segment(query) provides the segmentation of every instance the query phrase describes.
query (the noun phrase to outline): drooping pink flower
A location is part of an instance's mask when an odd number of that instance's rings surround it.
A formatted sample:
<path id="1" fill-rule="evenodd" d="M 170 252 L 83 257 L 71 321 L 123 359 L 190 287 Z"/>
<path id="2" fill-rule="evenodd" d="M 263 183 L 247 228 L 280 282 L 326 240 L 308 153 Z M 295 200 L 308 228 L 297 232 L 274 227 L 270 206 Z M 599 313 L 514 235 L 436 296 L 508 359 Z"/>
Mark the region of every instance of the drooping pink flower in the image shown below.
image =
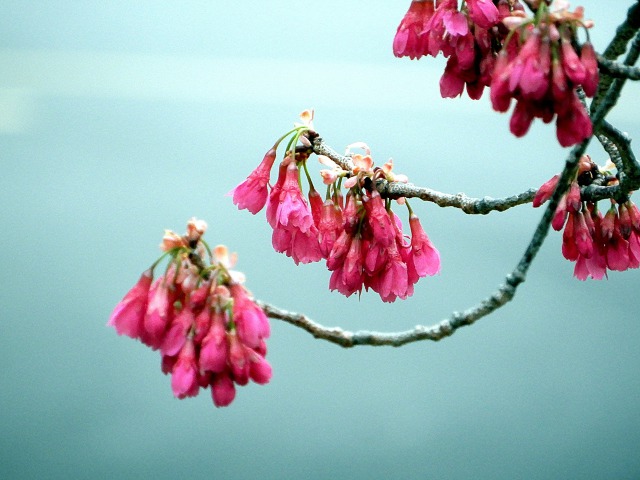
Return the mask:
<path id="1" fill-rule="evenodd" d="M 329 284 L 330 290 L 336 290 L 348 297 L 354 293 L 361 291 L 363 282 L 362 257 L 362 252 L 361 248 L 362 242 L 360 236 L 352 237 L 344 231 L 337 241 L 327 261 L 327 267 L 332 273 Z"/>
<path id="2" fill-rule="evenodd" d="M 383 201 L 378 191 L 373 189 L 371 193 L 363 199 L 363 203 L 366 213 L 366 221 L 376 242 L 383 247 L 389 247 L 395 240 L 395 230 Z"/>
<path id="3" fill-rule="evenodd" d="M 413 263 L 415 269 L 419 277 L 423 277 L 427 275 L 432 276 L 440 272 L 440 256 L 438 251 L 430 240 L 423 228 L 417 215 L 411 214 L 409 220 L 409 224 L 411 232 L 411 252 L 410 257 Z"/>
<path id="4" fill-rule="evenodd" d="M 558 112 L 556 124 L 557 129 L 556 132 L 559 143 L 564 147 L 572 146 L 588 138 L 592 135 L 592 126 L 591 119 L 577 96 L 573 93 L 570 97 L 570 100 L 565 110 Z"/>
<path id="5" fill-rule="evenodd" d="M 596 55 L 593 46 L 590 42 L 585 42 L 582 46 L 580 59 L 585 69 L 585 77 L 582 84 L 585 94 L 589 97 L 593 97 L 597 91 L 599 80 L 599 72 Z"/>
<path id="6" fill-rule="evenodd" d="M 231 371 L 234 382 L 242 386 L 246 385 L 249 380 L 249 364 L 246 352 L 247 347 L 241 342 L 235 332 L 227 332 L 227 341 L 229 345 L 228 365 L 230 366 Z"/>
<path id="7" fill-rule="evenodd" d="M 300 189 L 298 178 L 299 173 L 298 168 L 294 162 L 288 164 L 285 180 L 278 200 L 279 202 L 275 217 L 275 221 L 278 226 L 294 228 L 302 232 L 306 232 L 314 225 L 312 215 L 309 206 L 304 198 Z"/>
<path id="8" fill-rule="evenodd" d="M 298 167 L 292 162 L 287 166 L 285 177 L 277 198 L 270 196 L 270 204 L 267 211 L 268 219 L 273 228 L 272 245 L 277 252 L 284 253 L 292 258 L 296 264 L 314 262 L 320 260 L 322 256 L 318 242 L 318 232 L 310 208 L 302 194 L 298 180 Z"/>
<path id="9" fill-rule="evenodd" d="M 145 313 L 147 308 L 148 294 L 152 282 L 153 274 L 151 269 L 144 272 L 134 286 L 117 305 L 111 315 L 107 324 L 114 327 L 119 335 L 126 335 L 132 338 L 139 338 L 143 324 Z"/>
<path id="10" fill-rule="evenodd" d="M 576 85 L 580 85 L 584 82 L 586 74 L 586 70 L 583 64 L 567 38 L 563 38 L 561 42 L 561 60 L 564 71 L 567 77 Z"/>
<path id="11" fill-rule="evenodd" d="M 272 368 L 265 358 L 253 349 L 247 349 L 247 358 L 249 362 L 249 373 L 251 380 L 258 384 L 265 384 L 269 382 L 272 376 Z"/>
<path id="12" fill-rule="evenodd" d="M 522 99 L 517 102 L 510 120 L 510 131 L 517 137 L 522 137 L 527 133 L 534 119 L 534 115 L 533 104 L 523 99 Z"/>
<path id="13" fill-rule="evenodd" d="M 588 258 L 592 256 L 594 248 L 594 243 L 586 223 L 584 216 L 584 212 L 573 212 L 574 232 L 576 246 L 581 256 Z"/>
<path id="14" fill-rule="evenodd" d="M 549 180 L 542 185 L 538 190 L 533 200 L 533 207 L 536 208 L 546 202 L 552 195 L 557 185 L 560 175 L 556 174 Z"/>
<path id="15" fill-rule="evenodd" d="M 500 16 L 498 9 L 491 0 L 467 0 L 466 4 L 468 9 L 470 19 L 479 27 L 487 29 L 491 28 L 499 22 Z"/>
<path id="16" fill-rule="evenodd" d="M 318 231 L 319 247 L 324 258 L 327 258 L 333 247 L 336 240 L 343 230 L 343 222 L 342 209 L 331 200 L 326 200 L 323 205 L 320 221 L 318 225 Z"/>
<path id="17" fill-rule="evenodd" d="M 197 395 L 199 391 L 199 386 L 197 376 L 197 369 L 194 345 L 192 339 L 187 339 L 179 354 L 176 362 L 173 367 L 171 381 L 173 393 L 178 398 L 192 397 Z"/>
<path id="18" fill-rule="evenodd" d="M 616 271 L 623 271 L 628 269 L 630 264 L 629 249 L 628 241 L 623 238 L 619 230 L 620 229 L 614 229 L 613 235 L 607 243 L 606 248 L 607 267 L 611 270 Z"/>
<path id="19" fill-rule="evenodd" d="M 182 348 L 187 338 L 187 333 L 195 325 L 195 317 L 194 313 L 188 304 L 171 320 L 171 324 L 164 337 L 160 349 L 162 355 L 172 356 L 178 354 Z"/>
<path id="20" fill-rule="evenodd" d="M 155 349 L 160 347 L 167 327 L 170 322 L 172 315 L 172 300 L 171 287 L 168 280 L 164 277 L 160 277 L 154 282 L 149 291 L 148 307 L 144 319 L 144 332 L 141 332 L 141 340 L 148 345 Z M 171 272 L 166 275 L 171 277 Z"/>
<path id="21" fill-rule="evenodd" d="M 216 373 L 221 373 L 227 368 L 228 346 L 226 336 L 225 314 L 219 311 L 214 311 L 210 328 L 207 334 L 202 341 L 199 357 L 199 367 L 201 371 L 208 371 Z"/>
<path id="22" fill-rule="evenodd" d="M 276 148 L 271 148 L 265 155 L 263 159 L 256 169 L 248 176 L 246 180 L 233 189 L 230 193 L 233 197 L 233 203 L 237 205 L 239 209 L 247 209 L 254 215 L 260 211 L 264 206 L 267 200 L 268 194 L 268 190 L 267 186 L 269 181 L 270 172 L 276 157 Z"/>
<path id="23" fill-rule="evenodd" d="M 407 265 L 403 260 L 394 242 L 389 248 L 387 260 L 382 271 L 377 274 L 378 278 L 374 285 L 374 290 L 378 292 L 381 298 L 385 302 L 393 302 L 398 297 L 403 299 L 407 297 L 409 293 L 409 287 Z"/>
<path id="24" fill-rule="evenodd" d="M 427 47 L 426 42 L 428 37 L 425 34 L 425 26 L 435 10 L 433 0 L 413 0 L 410 5 L 409 9 L 405 15 L 397 29 L 393 42 L 393 52 L 396 57 L 401 57 L 408 56 L 412 59 L 417 59 L 426 54 Z"/>
<path id="25" fill-rule="evenodd" d="M 280 203 L 280 196 L 285 180 L 287 177 L 288 163 L 282 162 L 279 167 L 277 180 L 268 196 L 266 214 L 267 221 L 271 227 L 275 229 L 277 224 L 276 216 Z"/>
<path id="26" fill-rule="evenodd" d="M 239 337 L 244 344 L 252 348 L 257 348 L 262 339 L 267 339 L 270 335 L 270 326 L 267 318 L 263 310 L 259 307 L 247 296 L 245 288 L 241 285 L 235 284 L 230 287 L 232 297 L 234 301 L 233 306 L 233 317 L 238 333 Z"/>
<path id="27" fill-rule="evenodd" d="M 236 391 L 234 383 L 230 376 L 229 370 L 212 375 L 211 388 L 212 398 L 216 407 L 224 407 L 230 405 L 233 401 L 235 397 Z"/>

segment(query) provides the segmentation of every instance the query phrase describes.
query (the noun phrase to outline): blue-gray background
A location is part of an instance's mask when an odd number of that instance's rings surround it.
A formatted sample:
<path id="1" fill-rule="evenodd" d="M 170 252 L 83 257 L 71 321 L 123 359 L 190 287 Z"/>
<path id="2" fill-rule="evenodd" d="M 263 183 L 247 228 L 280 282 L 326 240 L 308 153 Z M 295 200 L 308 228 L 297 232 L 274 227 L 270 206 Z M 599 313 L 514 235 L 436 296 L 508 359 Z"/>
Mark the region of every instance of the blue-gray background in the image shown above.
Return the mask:
<path id="1" fill-rule="evenodd" d="M 553 126 L 536 124 L 524 140 L 508 135 L 508 116 L 491 112 L 487 97 L 478 102 L 439 99 L 437 82 L 445 61 L 394 59 L 389 45 L 408 2 L 292 2 L 139 1 L 81 2 L 3 0 L 0 6 L 0 186 L 2 280 L 0 326 L 0 478 L 455 478 L 638 478 L 640 474 L 639 271 L 612 274 L 607 281 L 582 283 L 572 278 L 573 265 L 561 258 L 559 234 L 553 232 L 512 304 L 438 344 L 421 342 L 400 348 L 341 349 L 275 320 L 269 355 L 275 373 L 270 385 L 241 388 L 231 408 L 215 409 L 207 392 L 182 402 L 172 398 L 169 378 L 160 374 L 158 354 L 104 326 L 113 307 L 157 255 L 163 227 L 181 231 L 192 215 L 209 221 L 208 242 L 226 244 L 240 255 L 238 268 L 246 273 L 248 286 L 258 298 L 346 329 L 401 330 L 419 323 L 432 324 L 488 295 L 517 262 L 541 213 L 527 206 L 479 218 L 425 204 L 415 206 L 442 256 L 442 275 L 421 280 L 412 299 L 387 306 L 372 294 L 347 299 L 327 289 L 329 275 L 323 264 L 295 267 L 289 259 L 273 252 L 265 218 L 238 211 L 224 195 L 253 169 L 276 138 L 293 124 L 302 109 L 314 107 L 318 132 L 339 151 L 352 141 L 368 141 L 379 164 L 394 156 L 397 171 L 406 173 L 414 183 L 456 194 L 503 196 L 538 186 L 560 170 L 566 151 L 557 146 Z M 593 41 L 601 51 L 631 2 L 585 1 L 587 16 L 596 20 Z M 638 89 L 631 85 L 611 119 L 638 139 Z M 596 144 L 589 151 L 601 165 L 607 157 Z"/>

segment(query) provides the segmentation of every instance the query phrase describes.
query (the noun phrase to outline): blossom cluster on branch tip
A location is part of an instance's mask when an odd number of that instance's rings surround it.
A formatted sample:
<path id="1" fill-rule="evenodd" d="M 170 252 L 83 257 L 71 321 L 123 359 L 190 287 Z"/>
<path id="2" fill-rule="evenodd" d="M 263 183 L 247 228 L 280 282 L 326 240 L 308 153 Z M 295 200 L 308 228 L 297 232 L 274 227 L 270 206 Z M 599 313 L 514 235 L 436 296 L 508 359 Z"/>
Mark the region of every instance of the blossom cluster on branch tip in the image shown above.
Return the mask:
<path id="1" fill-rule="evenodd" d="M 322 154 L 317 157 L 324 167 L 320 172 L 326 191 L 324 199 L 315 188 L 308 170 L 307 160 L 313 152 L 311 142 L 319 135 L 313 130 L 311 110 L 302 113 L 303 123 L 281 137 L 267 153 L 256 169 L 230 193 L 236 206 L 255 214 L 266 206 L 267 221 L 273 229 L 272 244 L 275 250 L 292 258 L 296 264 L 326 260 L 327 268 L 332 272 L 329 287 L 347 296 L 370 289 L 378 293 L 384 302 L 391 302 L 398 298 L 404 299 L 413 293 L 415 283 L 422 277 L 438 273 L 440 269 L 440 256 L 405 199 L 398 200 L 406 205 L 409 211 L 410 238 L 403 233 L 401 219 L 391 210 L 392 200 L 381 198 L 375 184 L 379 180 L 407 182 L 407 177 L 392 172 L 393 164 L 391 159 L 381 167 L 375 167 L 368 146 L 362 143 L 352 144 L 346 149 L 354 169 L 347 171 Z M 289 141 L 279 166 L 276 184 L 270 185 L 270 172 L 275 162 L 279 144 L 287 137 Z M 303 171 L 309 188 L 306 198 L 302 191 Z M 355 148 L 361 149 L 364 153 L 350 153 Z"/>
<path id="2" fill-rule="evenodd" d="M 567 192 L 560 200 L 552 221 L 552 226 L 556 231 L 563 230 L 562 254 L 566 259 L 576 262 L 573 275 L 582 281 L 588 278 L 601 279 L 607 275 L 607 270 L 622 271 L 640 266 L 640 211 L 630 199 L 620 203 L 610 199 L 611 205 L 604 216 L 600 211 L 596 202 L 581 200 L 580 187 L 592 184 L 596 180 L 603 185 L 615 185 L 619 181 L 613 173 L 615 166 L 610 161 L 603 167 L 598 167 L 587 154 L 580 159 L 578 171 Z M 533 207 L 538 207 L 550 198 L 558 183 L 559 175 L 555 176 L 541 186 L 533 202 Z"/>
<path id="3" fill-rule="evenodd" d="M 244 274 L 230 269 L 235 264 L 235 254 L 229 255 L 226 246 L 219 245 L 211 251 L 202 237 L 206 229 L 205 221 L 193 219 L 188 223 L 186 235 L 182 235 L 166 230 L 161 246 L 165 253 L 153 266 L 144 272 L 136 284 L 115 308 L 108 322 L 118 333 L 138 340 L 161 353 L 162 359 L 161 366 L 163 373 L 170 374 L 173 393 L 177 398 L 194 397 L 203 389 L 210 387 L 214 404 L 219 407 L 228 405 L 235 399 L 236 385 L 246 385 L 250 379 L 259 384 L 267 384 L 272 376 L 272 368 L 265 359 L 267 349 L 265 340 L 271 334 L 267 316 L 254 302 L 250 294 L 243 285 Z M 153 282 L 153 270 L 165 256 L 169 259 L 164 273 Z"/>
<path id="4" fill-rule="evenodd" d="M 440 82 L 441 97 L 452 97 L 460 96 L 465 88 L 470 98 L 479 100 L 485 87 L 489 87 L 492 106 L 496 111 L 507 112 L 513 98 L 516 104 L 510 122 L 510 132 L 519 137 L 525 135 L 534 119 L 539 118 L 549 124 L 555 117 L 557 138 L 561 146 L 571 146 L 591 136 L 592 132 L 591 120 L 576 94 L 575 88 L 581 85 L 588 98 L 596 93 L 599 77 L 595 51 L 588 40 L 580 47 L 577 42 L 578 27 L 589 28 L 593 22 L 583 20 L 583 10 L 580 6 L 573 12 L 568 11 L 568 2 L 556 0 L 550 8 L 542 1 L 533 17 L 527 17 L 523 7 L 518 0 L 465 0 L 460 10 L 456 0 L 413 0 L 398 28 L 393 42 L 394 54 L 399 57 L 408 56 L 413 59 L 426 55 L 436 56 L 440 52 L 449 59 Z"/>

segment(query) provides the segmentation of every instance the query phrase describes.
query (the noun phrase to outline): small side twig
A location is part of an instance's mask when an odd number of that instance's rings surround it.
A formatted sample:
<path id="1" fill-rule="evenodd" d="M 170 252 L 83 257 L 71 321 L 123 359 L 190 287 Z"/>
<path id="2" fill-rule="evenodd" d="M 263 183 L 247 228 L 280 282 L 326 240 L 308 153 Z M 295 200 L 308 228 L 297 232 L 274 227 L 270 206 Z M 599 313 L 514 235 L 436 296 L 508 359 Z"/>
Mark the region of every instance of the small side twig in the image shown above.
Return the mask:
<path id="1" fill-rule="evenodd" d="M 396 199 L 401 197 L 410 198 L 416 198 L 434 203 L 441 207 L 455 207 L 468 214 L 479 214 L 484 215 L 494 211 L 503 211 L 516 206 L 531 202 L 537 190 L 533 189 L 508 197 L 495 199 L 488 196 L 481 198 L 468 197 L 464 193 L 452 194 L 444 193 L 424 187 L 420 187 L 409 183 L 389 182 L 383 180 L 377 182 L 376 187 L 382 197 Z M 345 170 L 351 172 L 354 166 L 350 157 L 342 155 L 326 144 L 321 137 L 316 137 L 313 142 L 314 153 L 326 156 L 338 164 Z"/>
<path id="2" fill-rule="evenodd" d="M 601 55 L 597 55 L 598 64 L 601 72 L 605 73 L 609 76 L 615 78 L 626 78 L 630 80 L 640 80 L 640 68 L 631 66 L 628 66 L 612 60 L 610 60 Z"/>

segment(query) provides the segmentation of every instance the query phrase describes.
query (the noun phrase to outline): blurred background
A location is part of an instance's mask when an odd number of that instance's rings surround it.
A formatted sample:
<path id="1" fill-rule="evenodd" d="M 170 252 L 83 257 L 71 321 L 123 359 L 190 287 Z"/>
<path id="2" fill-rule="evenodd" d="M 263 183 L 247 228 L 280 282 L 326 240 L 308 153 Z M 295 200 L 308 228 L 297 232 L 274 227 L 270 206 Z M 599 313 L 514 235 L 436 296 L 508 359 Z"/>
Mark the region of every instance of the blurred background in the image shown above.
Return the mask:
<path id="1" fill-rule="evenodd" d="M 482 218 L 414 201 L 414 207 L 442 257 L 442 274 L 419 281 L 414 297 L 388 306 L 372 293 L 349 298 L 328 290 L 329 273 L 322 264 L 298 266 L 273 250 L 265 217 L 237 210 L 226 194 L 256 166 L 277 137 L 289 129 L 304 108 L 316 109 L 315 129 L 338 151 L 353 141 L 367 141 L 378 164 L 393 156 L 397 172 L 407 174 L 412 182 L 446 192 L 499 197 L 537 187 L 561 169 L 568 150 L 558 147 L 554 126 L 535 123 L 526 138 L 516 139 L 508 133 L 509 116 L 492 112 L 486 93 L 480 101 L 440 99 L 438 85 L 444 59 L 394 59 L 390 44 L 409 1 L 317 2 L 109 1 L 1 1 L 0 8 L 0 187 L 2 284 L 0 342 L 3 364 L 0 387 L 0 478 L 265 478 L 453 478 L 640 478 L 640 327 L 637 304 L 640 272 L 611 273 L 609 280 L 580 282 L 572 277 L 573 265 L 562 258 L 559 234 L 552 232 L 513 303 L 439 343 L 422 342 L 397 349 L 365 347 L 344 350 L 279 321 L 273 321 L 268 358 L 275 372 L 270 385 L 241 387 L 232 406 L 216 410 L 207 391 L 183 402 L 172 397 L 170 378 L 161 374 L 159 354 L 105 326 L 112 309 L 157 255 L 164 227 L 182 232 L 190 216 L 207 220 L 209 244 L 224 243 L 239 254 L 239 266 L 256 297 L 286 309 L 303 312 L 322 324 L 353 330 L 395 331 L 438 322 L 488 296 L 519 260 L 542 212 L 528 205 Z M 586 17 L 596 20 L 591 39 L 601 52 L 632 2 L 584 0 Z M 638 85 L 629 85 L 610 120 L 639 141 Z M 607 156 L 595 142 L 588 152 L 602 165 Z"/>

